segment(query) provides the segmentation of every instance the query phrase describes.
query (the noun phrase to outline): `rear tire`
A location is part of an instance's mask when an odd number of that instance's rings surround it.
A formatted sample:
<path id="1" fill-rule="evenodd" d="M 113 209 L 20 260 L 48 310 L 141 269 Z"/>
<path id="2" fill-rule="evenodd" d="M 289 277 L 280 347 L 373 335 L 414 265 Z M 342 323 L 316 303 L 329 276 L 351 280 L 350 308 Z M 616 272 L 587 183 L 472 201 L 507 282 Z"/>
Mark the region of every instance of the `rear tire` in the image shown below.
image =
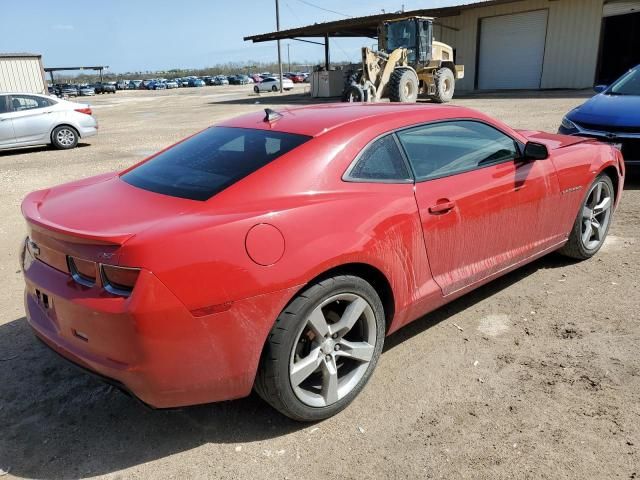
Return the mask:
<path id="1" fill-rule="evenodd" d="M 255 93 L 259 93 L 259 88 L 256 84 L 253 89 Z"/>
<path id="2" fill-rule="evenodd" d="M 374 369 L 383 347 L 385 331 L 385 319 L 383 306 L 376 292 L 370 284 L 356 276 L 342 275 L 323 280 L 311 285 L 291 302 L 279 316 L 268 337 L 261 359 L 254 387 L 257 393 L 274 408 L 290 418 L 300 421 L 317 421 L 333 416 L 350 404 L 366 384 Z"/>
<path id="3" fill-rule="evenodd" d="M 558 252 L 573 259 L 584 260 L 590 258 L 598 252 L 606 239 L 612 218 L 615 192 L 611 178 L 606 174 L 601 174 L 594 181 L 589 188 L 580 208 L 567 242 Z"/>
<path id="4" fill-rule="evenodd" d="M 438 69 L 434 75 L 434 80 L 436 89 L 436 93 L 431 98 L 432 101 L 436 103 L 448 103 L 453 97 L 455 89 L 455 77 L 451 69 L 444 67 L 439 69 Z"/>
<path id="5" fill-rule="evenodd" d="M 358 85 L 354 84 L 347 87 L 343 94 L 343 101 L 352 103 L 355 102 L 364 102 L 364 90 Z"/>
<path id="6" fill-rule="evenodd" d="M 388 86 L 389 97 L 392 102 L 406 102 L 413 103 L 417 100 L 419 84 L 417 76 L 415 72 L 407 68 L 398 68 L 393 71 L 390 78 Z"/>
<path id="7" fill-rule="evenodd" d="M 78 143 L 79 139 L 79 135 L 77 131 L 72 127 L 66 125 L 62 125 L 55 128 L 52 133 L 51 136 L 52 145 L 58 149 L 71 149 L 76 147 Z"/>
<path id="8" fill-rule="evenodd" d="M 275 85 L 273 85 L 271 90 L 274 92 L 277 92 L 278 91 L 278 87 Z"/>

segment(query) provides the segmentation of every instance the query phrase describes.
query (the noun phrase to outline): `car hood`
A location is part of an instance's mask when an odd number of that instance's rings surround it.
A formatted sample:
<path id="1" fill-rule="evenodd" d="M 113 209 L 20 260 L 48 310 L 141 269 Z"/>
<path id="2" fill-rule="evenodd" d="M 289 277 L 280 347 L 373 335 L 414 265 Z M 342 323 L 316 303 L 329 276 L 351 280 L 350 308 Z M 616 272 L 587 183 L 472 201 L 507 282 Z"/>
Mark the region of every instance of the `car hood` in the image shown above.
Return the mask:
<path id="1" fill-rule="evenodd" d="M 640 127 L 640 96 L 598 94 L 590 99 L 586 102 L 569 113 L 568 118 L 573 122 L 618 127 Z"/>
<path id="2" fill-rule="evenodd" d="M 22 212 L 28 222 L 35 226 L 61 234 L 86 240 L 116 244 L 122 244 L 135 235 L 161 222 L 187 214 L 201 206 L 201 202 L 177 198 L 159 194 L 134 187 L 121 180 L 118 174 L 110 173 L 31 193 L 22 202 Z"/>
<path id="3" fill-rule="evenodd" d="M 594 139 L 585 137 L 564 135 L 549 133 L 539 131 L 523 130 L 516 130 L 529 141 L 539 143 L 546 145 L 548 149 L 553 150 L 566 147 L 580 143 L 590 142 L 594 142 Z"/>

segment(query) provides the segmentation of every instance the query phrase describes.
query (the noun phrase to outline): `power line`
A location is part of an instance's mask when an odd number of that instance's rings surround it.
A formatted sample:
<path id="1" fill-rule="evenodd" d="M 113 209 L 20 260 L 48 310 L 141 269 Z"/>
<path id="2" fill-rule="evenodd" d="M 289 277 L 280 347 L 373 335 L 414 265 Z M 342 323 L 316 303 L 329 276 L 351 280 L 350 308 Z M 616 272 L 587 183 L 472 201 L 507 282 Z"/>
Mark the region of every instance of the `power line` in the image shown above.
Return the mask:
<path id="1" fill-rule="evenodd" d="M 299 2 L 312 7 L 331 13 L 332 13 L 343 16 L 348 18 L 352 18 L 352 16 L 322 7 L 312 3 L 305 0 L 296 0 Z"/>
<path id="2" fill-rule="evenodd" d="M 285 1 L 285 4 L 286 6 L 293 16 L 295 16 L 299 23 L 302 24 L 304 23 L 294 10 L 291 7 L 287 1 Z"/>

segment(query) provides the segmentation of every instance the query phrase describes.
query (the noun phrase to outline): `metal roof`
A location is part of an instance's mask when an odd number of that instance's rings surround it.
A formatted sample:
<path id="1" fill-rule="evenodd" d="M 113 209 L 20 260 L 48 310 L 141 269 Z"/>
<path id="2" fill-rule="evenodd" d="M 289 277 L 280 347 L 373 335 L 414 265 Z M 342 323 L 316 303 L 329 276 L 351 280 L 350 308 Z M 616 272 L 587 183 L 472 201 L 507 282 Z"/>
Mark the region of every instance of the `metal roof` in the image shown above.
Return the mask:
<path id="1" fill-rule="evenodd" d="M 521 0 L 486 0 L 456 6 L 408 11 L 397 13 L 386 13 L 315 24 L 306 26 L 244 37 L 244 41 L 262 42 L 300 37 L 376 37 L 378 24 L 384 21 L 412 16 L 439 17 L 457 16 L 464 10 L 516 2 Z"/>
<path id="2" fill-rule="evenodd" d="M 18 58 L 31 57 L 40 58 L 41 56 L 40 54 L 28 53 L 0 53 L 0 58 Z"/>

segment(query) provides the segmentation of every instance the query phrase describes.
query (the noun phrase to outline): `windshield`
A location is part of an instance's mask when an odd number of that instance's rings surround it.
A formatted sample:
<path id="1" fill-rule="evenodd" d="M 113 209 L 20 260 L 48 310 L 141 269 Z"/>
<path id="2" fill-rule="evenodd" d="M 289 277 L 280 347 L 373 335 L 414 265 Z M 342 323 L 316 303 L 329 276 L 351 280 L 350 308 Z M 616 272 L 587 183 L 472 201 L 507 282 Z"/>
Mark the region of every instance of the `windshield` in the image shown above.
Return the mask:
<path id="1" fill-rule="evenodd" d="M 636 68 L 631 70 L 624 75 L 613 84 L 606 93 L 614 95 L 640 95 L 640 68 Z"/>
<path id="2" fill-rule="evenodd" d="M 398 48 L 415 48 L 416 44 L 416 22 L 410 21 L 402 21 L 398 22 L 394 22 L 387 24 L 387 52 L 389 53 Z"/>
<path id="3" fill-rule="evenodd" d="M 172 147 L 121 176 L 122 180 L 134 186 L 154 192 L 177 197 L 204 201 L 307 141 L 312 137 L 273 131 L 225 127 L 212 127 Z"/>

